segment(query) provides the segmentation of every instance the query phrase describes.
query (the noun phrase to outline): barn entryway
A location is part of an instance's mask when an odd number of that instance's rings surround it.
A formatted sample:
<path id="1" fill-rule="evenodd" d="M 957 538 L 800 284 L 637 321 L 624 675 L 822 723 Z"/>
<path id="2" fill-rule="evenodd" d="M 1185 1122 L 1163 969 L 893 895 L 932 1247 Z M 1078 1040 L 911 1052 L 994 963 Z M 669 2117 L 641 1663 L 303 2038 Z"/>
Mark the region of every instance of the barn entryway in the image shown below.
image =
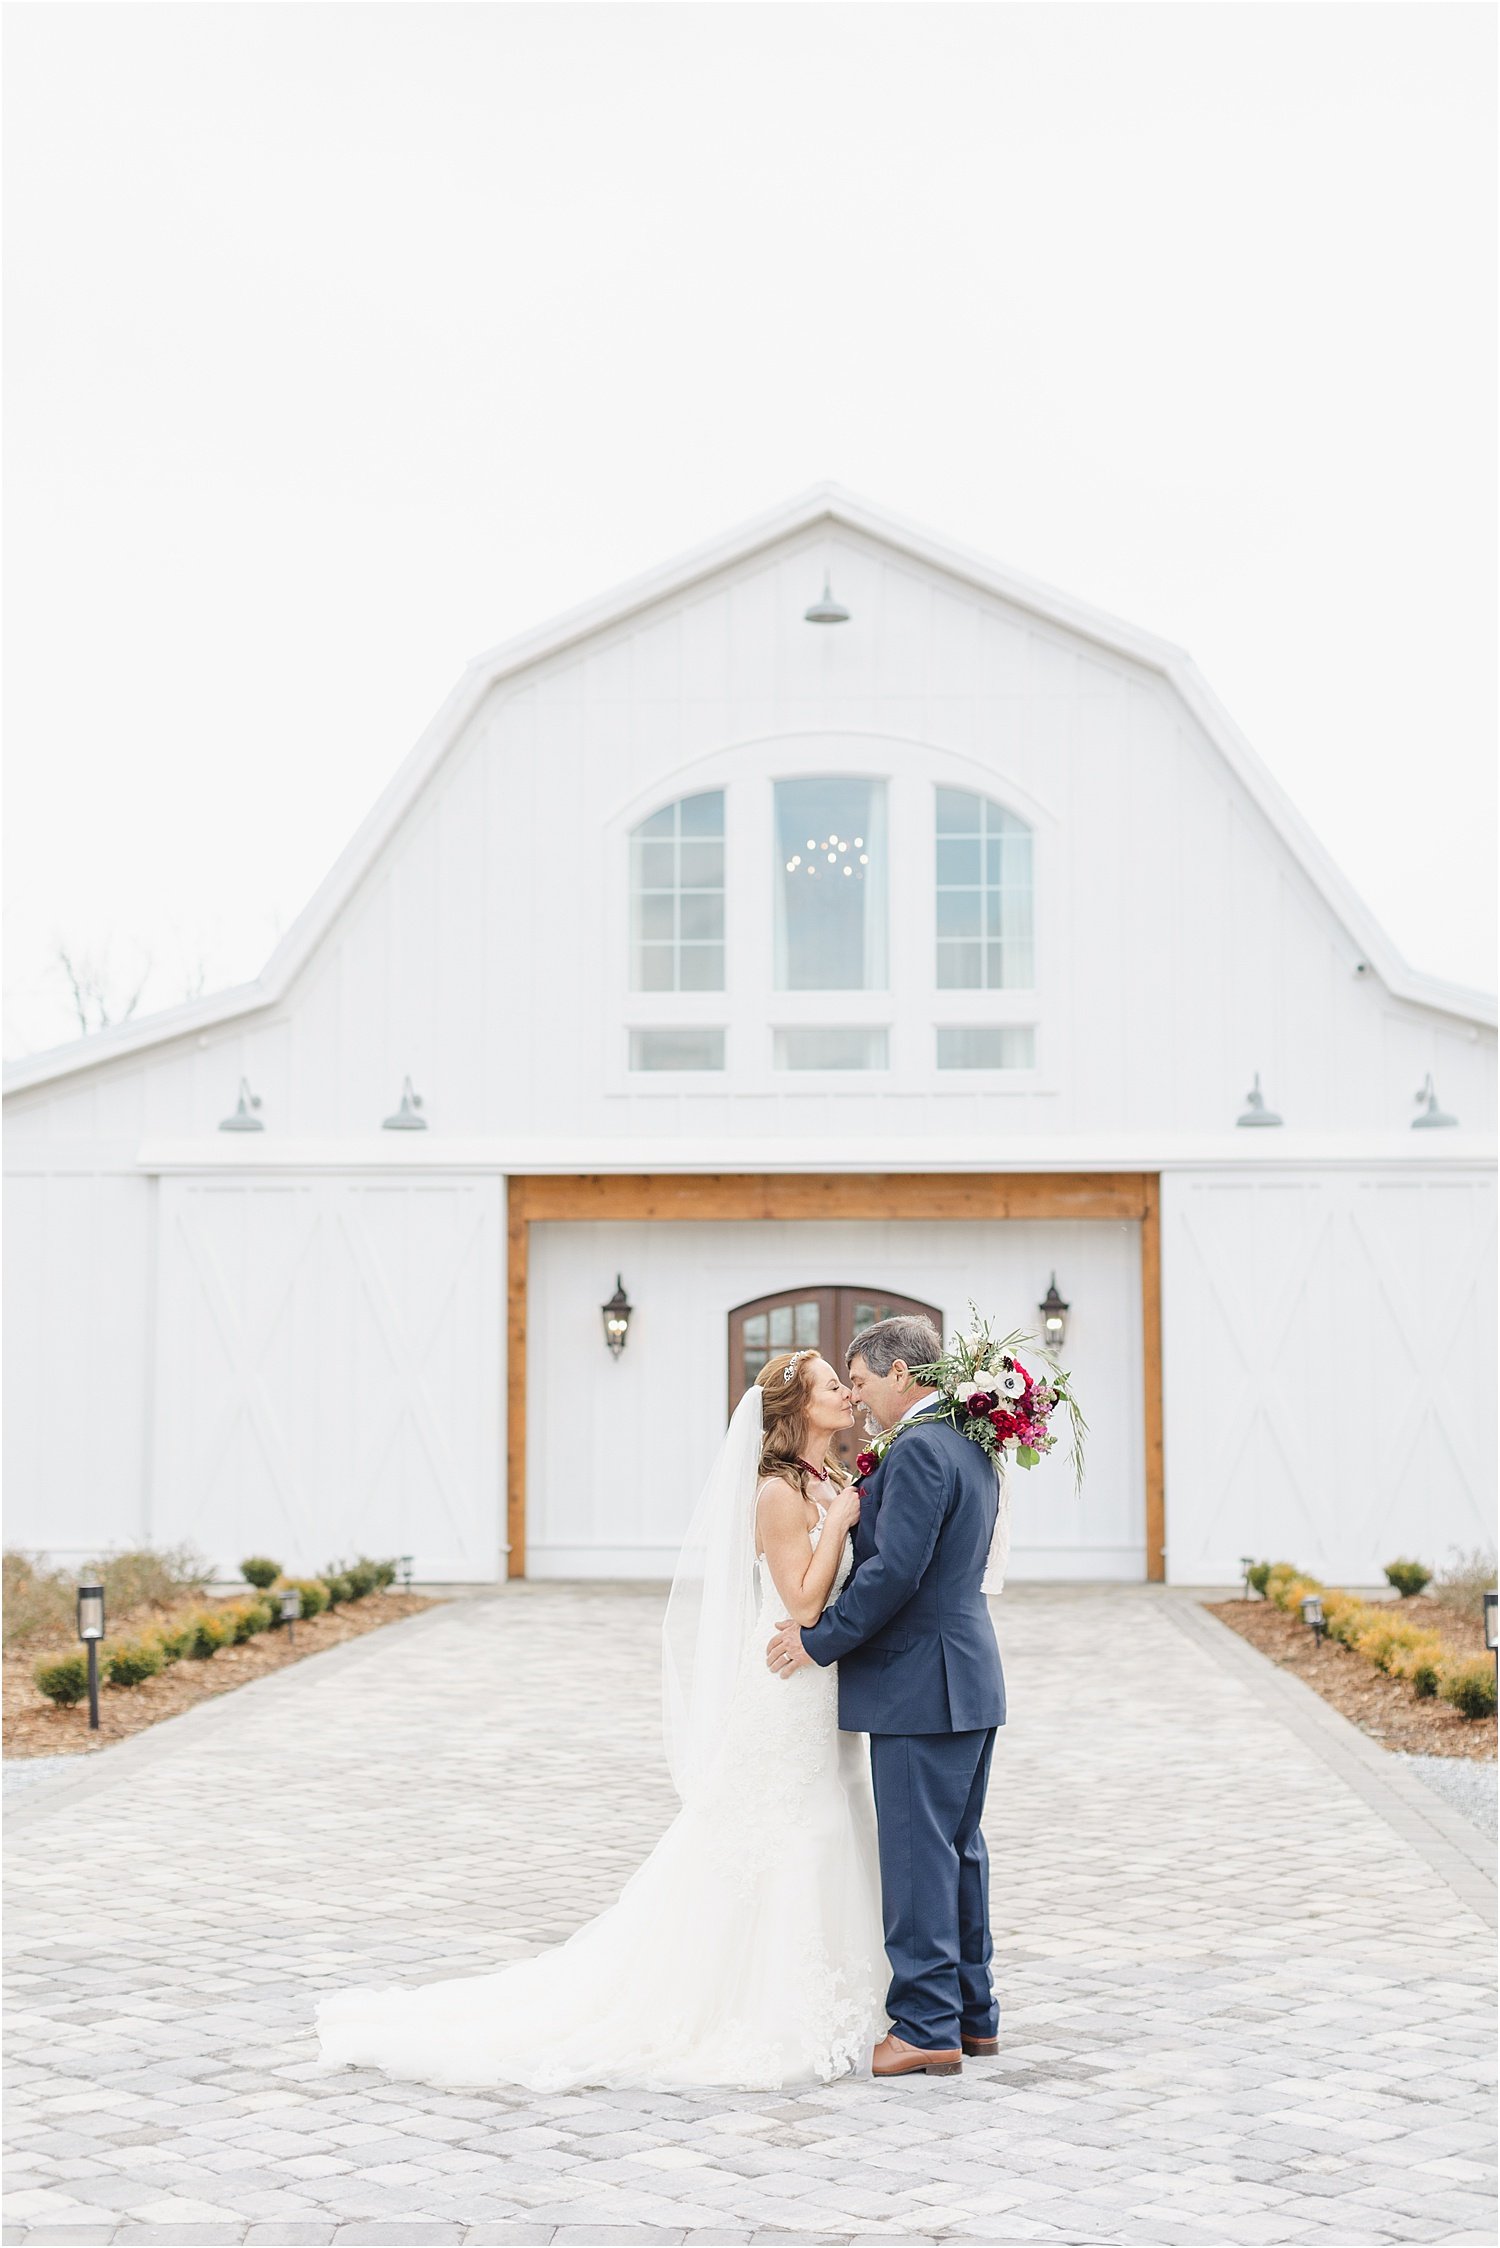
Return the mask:
<path id="1" fill-rule="evenodd" d="M 788 1350 L 815 1348 L 842 1372 L 847 1344 L 855 1333 L 879 1320 L 906 1313 L 928 1318 L 941 1333 L 945 1330 L 942 1312 L 936 1307 L 894 1291 L 844 1285 L 824 1285 L 788 1289 L 736 1307 L 728 1318 L 729 1370 L 728 1404 L 730 1412 L 773 1355 Z M 835 1439 L 832 1452 L 851 1473 L 865 1438 L 862 1424 Z"/>
<path id="2" fill-rule="evenodd" d="M 1090 1417 L 1089 1472 L 1080 1492 L 1061 1458 L 1019 1477 L 1010 1566 L 1013 1579 L 1140 1582 L 1162 1574 L 1156 1180 L 1125 1176 L 537 1177 L 510 1181 L 510 1573 L 545 1579 L 669 1579 L 685 1522 L 726 1423 L 727 1396 L 755 1356 L 811 1336 L 815 1308 L 818 1348 L 837 1361 L 863 1310 L 914 1308 L 941 1315 L 945 1333 L 975 1304 L 1006 1326 L 1031 1327 L 1053 1270 L 1072 1308 L 1064 1358 Z M 627 1344 L 617 1357 L 605 1347 L 599 1312 L 619 1273 L 633 1308 Z M 796 1285 L 797 1274 L 856 1277 Z M 736 1351 L 726 1386 L 726 1344 Z"/>

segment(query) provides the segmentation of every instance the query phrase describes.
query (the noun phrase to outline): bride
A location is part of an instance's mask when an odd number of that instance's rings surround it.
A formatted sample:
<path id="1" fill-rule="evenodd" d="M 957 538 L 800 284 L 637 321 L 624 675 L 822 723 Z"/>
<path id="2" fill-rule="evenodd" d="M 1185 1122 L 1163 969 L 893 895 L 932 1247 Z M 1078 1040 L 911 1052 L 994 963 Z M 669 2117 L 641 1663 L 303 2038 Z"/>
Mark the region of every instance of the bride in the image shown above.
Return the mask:
<path id="1" fill-rule="evenodd" d="M 887 2020 L 876 1829 L 866 1736 L 838 1731 L 836 1667 L 809 1665 L 785 1681 L 768 1671 L 763 1649 L 782 1617 L 812 1624 L 847 1579 L 859 1498 L 828 1448 L 854 1418 L 850 1391 L 830 1363 L 806 1349 L 773 1357 L 739 1404 L 689 1526 L 663 1623 L 663 1723 L 668 1758 L 683 1808 L 614 1903 L 557 1947 L 489 1974 L 400 1989 L 355 1989 L 323 1998 L 318 2013 L 322 2058 L 443 2085 L 517 2084 L 542 2092 L 577 2086 L 770 2089 L 829 2081 L 864 2065 Z"/>

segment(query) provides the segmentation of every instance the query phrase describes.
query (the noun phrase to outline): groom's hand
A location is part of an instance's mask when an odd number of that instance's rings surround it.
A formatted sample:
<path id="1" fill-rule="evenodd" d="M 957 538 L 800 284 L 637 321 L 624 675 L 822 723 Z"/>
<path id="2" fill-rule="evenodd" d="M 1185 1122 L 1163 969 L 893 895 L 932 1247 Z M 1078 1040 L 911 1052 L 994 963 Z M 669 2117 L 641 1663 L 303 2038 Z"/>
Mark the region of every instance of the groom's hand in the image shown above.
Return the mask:
<path id="1" fill-rule="evenodd" d="M 807 1652 L 802 1641 L 800 1627 L 789 1619 L 783 1619 L 767 1648 L 767 1665 L 777 1675 L 784 1678 L 790 1677 L 797 1669 L 811 1664 L 813 1659 Z"/>

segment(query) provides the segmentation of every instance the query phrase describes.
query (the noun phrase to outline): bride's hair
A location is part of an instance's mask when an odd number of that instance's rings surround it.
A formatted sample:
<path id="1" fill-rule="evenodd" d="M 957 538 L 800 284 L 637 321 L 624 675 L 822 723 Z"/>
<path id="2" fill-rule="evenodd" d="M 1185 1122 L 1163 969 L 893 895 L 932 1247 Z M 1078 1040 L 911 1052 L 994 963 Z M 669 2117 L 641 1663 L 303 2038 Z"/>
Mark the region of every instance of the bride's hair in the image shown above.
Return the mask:
<path id="1" fill-rule="evenodd" d="M 813 1350 L 778 1353 L 770 1359 L 756 1379 L 763 1394 L 763 1437 L 759 1471 L 762 1478 L 776 1477 L 797 1487 L 805 1499 L 814 1481 L 798 1457 L 806 1448 L 807 1373 L 819 1354 Z M 830 1483 L 842 1489 L 853 1479 L 832 1456 L 825 1462 Z"/>

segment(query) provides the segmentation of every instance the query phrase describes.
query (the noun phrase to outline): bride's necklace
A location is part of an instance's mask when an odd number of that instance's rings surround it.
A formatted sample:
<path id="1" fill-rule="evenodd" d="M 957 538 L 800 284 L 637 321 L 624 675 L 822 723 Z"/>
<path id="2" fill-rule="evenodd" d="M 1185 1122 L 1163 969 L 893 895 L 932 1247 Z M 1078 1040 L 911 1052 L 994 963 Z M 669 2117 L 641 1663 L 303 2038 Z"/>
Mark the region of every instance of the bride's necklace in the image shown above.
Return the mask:
<path id="1" fill-rule="evenodd" d="M 821 1482 L 827 1482 L 829 1478 L 827 1470 L 818 1468 L 799 1456 L 796 1463 Z"/>

